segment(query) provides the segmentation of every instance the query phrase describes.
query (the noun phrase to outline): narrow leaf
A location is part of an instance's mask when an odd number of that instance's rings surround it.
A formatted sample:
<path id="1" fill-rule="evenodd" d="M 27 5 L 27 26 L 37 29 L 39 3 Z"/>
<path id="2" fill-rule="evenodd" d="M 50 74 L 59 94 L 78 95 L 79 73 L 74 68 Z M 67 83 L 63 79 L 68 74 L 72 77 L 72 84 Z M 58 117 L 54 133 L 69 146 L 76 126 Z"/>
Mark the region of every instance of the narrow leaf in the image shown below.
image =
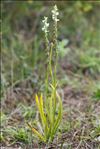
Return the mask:
<path id="1" fill-rule="evenodd" d="M 45 142 L 46 141 L 44 137 L 34 128 L 28 123 L 26 124 L 31 128 L 32 132 L 38 136 L 41 140 Z"/>

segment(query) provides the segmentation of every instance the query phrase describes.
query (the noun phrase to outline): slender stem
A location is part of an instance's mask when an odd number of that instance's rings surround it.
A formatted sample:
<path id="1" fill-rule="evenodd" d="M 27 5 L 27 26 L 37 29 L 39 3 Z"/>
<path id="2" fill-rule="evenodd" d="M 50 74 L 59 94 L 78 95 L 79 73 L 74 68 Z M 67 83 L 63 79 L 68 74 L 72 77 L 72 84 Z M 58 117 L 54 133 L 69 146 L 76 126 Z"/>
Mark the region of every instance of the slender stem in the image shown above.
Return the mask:
<path id="1" fill-rule="evenodd" d="M 48 89 L 49 81 L 49 77 L 48 68 L 48 64 L 49 60 L 48 62 L 49 50 L 49 43 L 47 33 L 45 33 L 45 43 L 46 49 L 45 47 L 46 53 L 45 51 L 46 55 L 46 68 L 47 66 L 46 71 L 46 76 L 45 85 L 45 89 L 46 99 L 47 97 Z"/>
<path id="2" fill-rule="evenodd" d="M 57 80 L 57 74 L 56 76 L 57 72 L 57 62 L 58 58 L 57 45 L 57 23 L 58 22 L 54 21 L 54 54 L 55 58 L 54 65 L 54 83 L 53 81 L 54 89 L 55 89 L 54 92 L 54 121 L 55 119 L 56 105 L 56 94 Z"/>

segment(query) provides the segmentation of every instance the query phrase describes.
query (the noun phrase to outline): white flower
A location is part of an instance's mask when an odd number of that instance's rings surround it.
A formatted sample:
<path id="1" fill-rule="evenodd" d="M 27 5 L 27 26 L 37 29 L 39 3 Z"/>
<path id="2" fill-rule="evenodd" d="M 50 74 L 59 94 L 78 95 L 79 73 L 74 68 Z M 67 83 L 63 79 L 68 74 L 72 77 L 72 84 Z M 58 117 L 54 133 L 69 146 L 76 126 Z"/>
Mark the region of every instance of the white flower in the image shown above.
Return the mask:
<path id="1" fill-rule="evenodd" d="M 44 17 L 44 20 L 42 20 L 43 24 L 42 32 L 43 30 L 46 34 L 48 31 L 49 23 L 47 23 L 47 21 L 48 17 Z"/>
<path id="2" fill-rule="evenodd" d="M 52 19 L 56 22 L 60 21 L 59 20 L 57 17 L 59 14 L 57 6 L 55 5 L 53 10 L 52 11 Z"/>

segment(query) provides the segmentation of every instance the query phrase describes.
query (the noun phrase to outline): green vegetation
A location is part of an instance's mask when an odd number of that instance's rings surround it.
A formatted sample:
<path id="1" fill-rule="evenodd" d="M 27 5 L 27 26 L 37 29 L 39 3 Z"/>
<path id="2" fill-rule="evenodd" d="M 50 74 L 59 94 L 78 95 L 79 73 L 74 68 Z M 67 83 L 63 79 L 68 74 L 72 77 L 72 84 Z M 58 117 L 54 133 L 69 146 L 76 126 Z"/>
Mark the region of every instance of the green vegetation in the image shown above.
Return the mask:
<path id="1" fill-rule="evenodd" d="M 100 22 L 99 24 L 100 16 L 100 2 L 96 1 L 92 2 L 79 0 L 75 1 L 53 1 L 32 1 L 28 0 L 23 2 L 13 1 L 7 1 L 2 1 L 1 6 L 2 13 L 1 22 L 1 31 L 0 36 L 2 37 L 1 46 L 2 47 L 1 54 L 1 82 L 0 86 L 1 90 L 1 110 L 0 114 L 1 120 L 1 127 L 0 146 L 4 147 L 21 148 L 60 148 L 64 149 L 87 148 L 99 149 L 100 147 L 100 92 Z M 53 6 L 56 10 L 52 10 Z M 54 7 L 56 4 L 58 8 Z M 44 20 L 42 20 L 44 16 Z"/>
<path id="2" fill-rule="evenodd" d="M 34 133 L 42 140 L 40 141 L 47 142 L 52 142 L 54 138 L 58 128 L 62 119 L 62 101 L 58 93 L 57 92 L 57 79 L 56 75 L 57 63 L 58 58 L 57 43 L 57 21 L 59 21 L 59 18 L 58 20 L 57 16 L 59 13 L 56 5 L 55 5 L 53 10 L 52 11 L 52 18 L 54 21 L 54 29 L 53 34 L 54 32 L 53 39 L 54 43 L 50 43 L 50 47 L 49 48 L 48 31 L 49 23 L 47 23 L 47 17 L 44 17 L 43 24 L 44 22 L 44 25 L 42 29 L 44 31 L 45 35 L 46 54 L 47 58 L 46 60 L 47 62 L 46 76 L 45 81 L 45 102 L 43 99 L 43 95 L 41 94 L 39 98 L 37 94 L 35 98 L 36 100 L 36 104 L 38 108 L 42 124 L 39 125 L 39 127 L 41 131 L 41 133 L 40 133 L 28 123 L 28 126 L 32 129 L 33 133 Z M 54 64 L 52 66 L 53 59 L 55 58 Z M 50 76 L 51 78 L 51 83 L 50 80 Z M 57 113 L 59 114 L 56 114 Z"/>

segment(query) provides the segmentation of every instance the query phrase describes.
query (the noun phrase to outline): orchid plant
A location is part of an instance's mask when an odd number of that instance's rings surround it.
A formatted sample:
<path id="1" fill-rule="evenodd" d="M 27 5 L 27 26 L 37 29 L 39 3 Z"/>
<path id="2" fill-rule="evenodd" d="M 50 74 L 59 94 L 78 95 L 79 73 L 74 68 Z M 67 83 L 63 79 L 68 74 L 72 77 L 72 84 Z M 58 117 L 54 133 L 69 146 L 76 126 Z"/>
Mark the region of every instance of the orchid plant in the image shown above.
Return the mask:
<path id="1" fill-rule="evenodd" d="M 51 44 L 48 38 L 49 29 L 48 17 L 44 17 L 42 31 L 44 32 L 45 40 L 45 46 L 47 58 L 47 65 L 45 81 L 45 91 L 44 96 L 43 96 L 42 92 L 40 96 L 36 95 L 35 100 L 36 100 L 36 104 L 39 112 L 40 119 L 38 119 L 40 126 L 39 124 L 39 128 L 35 128 L 35 127 L 28 123 L 28 125 L 31 129 L 32 131 L 41 141 L 46 142 L 52 142 L 57 132 L 59 126 L 62 119 L 62 102 L 61 98 L 58 93 L 57 90 L 58 83 L 57 82 L 57 75 L 56 77 L 57 71 L 57 61 L 58 57 L 57 46 L 57 22 L 59 21 L 58 16 L 59 14 L 57 6 L 55 5 L 52 11 L 52 16 L 54 28 L 53 26 L 53 41 Z"/>

